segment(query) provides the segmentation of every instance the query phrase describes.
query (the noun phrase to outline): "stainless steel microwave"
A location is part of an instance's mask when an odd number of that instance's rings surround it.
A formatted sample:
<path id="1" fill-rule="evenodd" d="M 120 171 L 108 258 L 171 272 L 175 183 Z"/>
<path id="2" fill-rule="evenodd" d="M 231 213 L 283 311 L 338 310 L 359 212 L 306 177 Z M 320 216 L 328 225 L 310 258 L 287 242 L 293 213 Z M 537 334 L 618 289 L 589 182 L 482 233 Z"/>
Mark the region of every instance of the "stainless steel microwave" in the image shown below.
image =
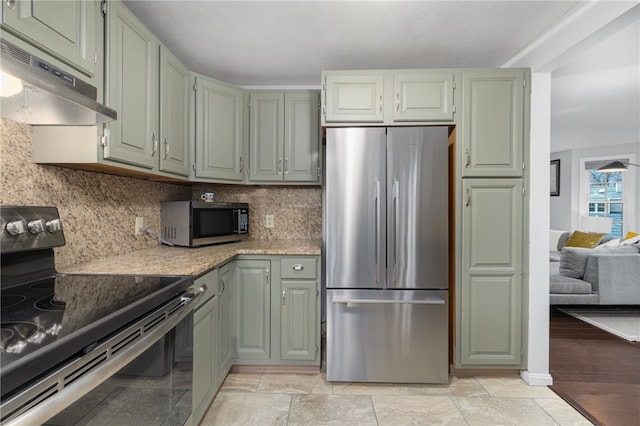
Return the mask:
<path id="1" fill-rule="evenodd" d="M 161 202 L 161 226 L 162 238 L 166 241 L 177 246 L 194 247 L 242 240 L 249 237 L 249 209 L 247 203 L 232 203 L 187 201 Z"/>

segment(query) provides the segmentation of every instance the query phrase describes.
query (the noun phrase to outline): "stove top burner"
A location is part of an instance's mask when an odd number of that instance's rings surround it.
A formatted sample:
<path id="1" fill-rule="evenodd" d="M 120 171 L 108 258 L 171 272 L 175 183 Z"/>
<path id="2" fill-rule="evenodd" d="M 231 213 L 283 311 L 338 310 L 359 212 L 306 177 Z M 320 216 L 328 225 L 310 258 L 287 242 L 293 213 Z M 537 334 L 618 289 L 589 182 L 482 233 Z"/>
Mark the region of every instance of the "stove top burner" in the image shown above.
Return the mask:
<path id="1" fill-rule="evenodd" d="M 66 308 L 66 303 L 62 301 L 57 301 L 54 296 L 47 295 L 41 298 L 35 302 L 34 307 L 39 310 L 46 311 L 62 311 Z"/>
<path id="2" fill-rule="evenodd" d="M 2 295 L 0 306 L 2 308 L 7 308 L 20 303 L 26 299 L 26 296 L 21 295 L 17 295 L 10 294 L 6 295 Z"/>
<path id="3" fill-rule="evenodd" d="M 44 330 L 34 323 L 28 322 L 8 322 L 0 324 L 2 332 L 2 352 L 5 352 L 15 354 L 19 354 L 31 343 L 40 343 L 44 338 L 46 334 Z"/>

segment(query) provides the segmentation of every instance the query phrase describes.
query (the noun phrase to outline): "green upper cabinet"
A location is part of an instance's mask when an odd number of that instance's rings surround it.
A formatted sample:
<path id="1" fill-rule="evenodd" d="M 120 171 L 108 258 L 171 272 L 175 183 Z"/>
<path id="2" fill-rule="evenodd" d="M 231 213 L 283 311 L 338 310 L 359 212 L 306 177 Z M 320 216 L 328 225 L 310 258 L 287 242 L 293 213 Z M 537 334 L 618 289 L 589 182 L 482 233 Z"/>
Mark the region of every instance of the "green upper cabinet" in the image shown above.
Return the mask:
<path id="1" fill-rule="evenodd" d="M 325 123 L 355 122 L 370 123 L 384 123 L 384 105 L 383 101 L 384 91 L 384 76 L 380 74 L 357 74 L 334 72 L 325 73 L 323 84 L 324 98 L 323 114 Z"/>
<path id="2" fill-rule="evenodd" d="M 525 124 L 525 105 L 528 105 L 528 89 L 526 85 L 528 71 L 521 69 L 495 69 L 497 70 L 466 71 L 462 73 L 463 98 L 462 139 L 462 176 L 467 177 L 518 177 L 523 175 Z"/>
<path id="3" fill-rule="evenodd" d="M 286 92 L 250 92 L 249 97 L 249 141 L 250 163 L 249 181 L 254 182 L 279 182 L 319 183 L 320 172 L 319 119 L 319 93 L 315 91 L 288 91 Z"/>
<path id="4" fill-rule="evenodd" d="M 98 43 L 96 31 L 98 21 L 102 19 L 100 1 L 61 1 L 39 0 L 11 0 L 2 2 L 2 23 L 3 30 L 8 31 L 41 49 L 88 76 L 92 77 L 97 73 L 98 53 Z"/>
<path id="5" fill-rule="evenodd" d="M 191 89 L 191 80 L 190 71 L 163 45 L 160 51 L 160 139 L 160 170 L 185 176 L 189 176 L 190 135 L 189 104 Z"/>
<path id="6" fill-rule="evenodd" d="M 157 167 L 158 160 L 156 156 L 159 146 L 158 121 L 158 93 L 159 43 L 155 36 L 120 2 L 110 2 L 108 16 L 108 81 L 108 95 L 107 104 L 118 111 L 118 120 L 108 124 L 107 145 L 104 150 L 104 159 L 112 159 L 150 169 Z"/>
<path id="7" fill-rule="evenodd" d="M 453 103 L 454 83 L 454 74 L 450 72 L 437 72 L 410 73 L 399 73 L 393 75 L 394 87 L 394 98 L 393 121 L 397 122 L 410 121 L 408 122 L 452 121 L 454 117 Z"/>
<path id="8" fill-rule="evenodd" d="M 456 294 L 457 300 L 456 367 L 485 367 L 518 368 L 523 367 L 521 353 L 523 341 L 523 290 L 523 206 L 524 200 L 522 179 L 463 179 L 461 288 Z"/>
<path id="9" fill-rule="evenodd" d="M 239 182 L 243 180 L 244 161 L 243 156 L 243 90 L 203 76 L 196 76 L 195 81 L 196 98 L 195 109 L 195 181 L 202 178 L 222 181 Z"/>

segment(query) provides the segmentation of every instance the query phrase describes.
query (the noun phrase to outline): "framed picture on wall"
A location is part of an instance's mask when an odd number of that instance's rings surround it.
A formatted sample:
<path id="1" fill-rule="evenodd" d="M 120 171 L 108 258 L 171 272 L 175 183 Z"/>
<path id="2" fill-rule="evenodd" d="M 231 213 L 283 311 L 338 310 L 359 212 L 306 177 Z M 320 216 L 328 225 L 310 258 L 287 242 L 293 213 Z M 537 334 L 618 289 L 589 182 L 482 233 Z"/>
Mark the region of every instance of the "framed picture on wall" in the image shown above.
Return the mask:
<path id="1" fill-rule="evenodd" d="M 550 160 L 550 196 L 560 196 L 560 159 Z"/>

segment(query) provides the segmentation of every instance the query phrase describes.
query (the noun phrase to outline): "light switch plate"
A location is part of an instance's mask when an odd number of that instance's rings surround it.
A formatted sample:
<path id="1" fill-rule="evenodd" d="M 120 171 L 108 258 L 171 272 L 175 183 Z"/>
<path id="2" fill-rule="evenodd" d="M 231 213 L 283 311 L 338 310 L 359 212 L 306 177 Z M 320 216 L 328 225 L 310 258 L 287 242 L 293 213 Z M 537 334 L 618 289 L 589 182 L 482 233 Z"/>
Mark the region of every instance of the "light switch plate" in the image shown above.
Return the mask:
<path id="1" fill-rule="evenodd" d="M 273 228 L 274 226 L 274 215 L 266 215 L 265 218 L 265 227 L 268 228 Z"/>

